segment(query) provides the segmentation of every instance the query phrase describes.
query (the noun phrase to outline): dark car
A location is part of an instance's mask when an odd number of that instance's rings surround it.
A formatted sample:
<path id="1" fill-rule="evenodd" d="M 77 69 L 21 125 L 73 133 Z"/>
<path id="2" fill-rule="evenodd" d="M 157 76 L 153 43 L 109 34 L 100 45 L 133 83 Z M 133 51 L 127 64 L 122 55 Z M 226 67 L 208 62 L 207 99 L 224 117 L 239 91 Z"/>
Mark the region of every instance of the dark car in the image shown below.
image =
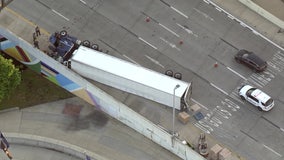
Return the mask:
<path id="1" fill-rule="evenodd" d="M 254 71 L 259 72 L 264 71 L 267 67 L 267 62 L 263 60 L 254 53 L 252 52 L 250 52 L 246 50 L 242 49 L 243 50 L 239 50 L 237 54 L 235 55 L 235 59 L 238 63 L 242 63 L 253 69 Z"/>

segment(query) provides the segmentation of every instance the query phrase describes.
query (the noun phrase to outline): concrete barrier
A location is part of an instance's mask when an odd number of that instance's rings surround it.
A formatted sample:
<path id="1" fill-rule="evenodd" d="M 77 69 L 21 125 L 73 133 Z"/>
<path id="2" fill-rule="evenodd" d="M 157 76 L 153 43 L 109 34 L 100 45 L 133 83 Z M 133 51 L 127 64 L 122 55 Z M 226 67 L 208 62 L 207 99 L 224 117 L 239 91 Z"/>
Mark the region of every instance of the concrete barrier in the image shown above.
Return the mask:
<path id="1" fill-rule="evenodd" d="M 53 150 L 67 154 L 81 159 L 85 159 L 86 154 L 92 158 L 93 159 L 104 160 L 108 160 L 108 159 L 92 152 L 85 149 L 68 143 L 58 140 L 50 138 L 27 134 L 15 133 L 10 133 L 4 132 L 4 134 L 6 138 L 9 142 L 11 144 L 18 144 L 32 146 L 44 148 Z"/>
<path id="2" fill-rule="evenodd" d="M 239 0 L 239 2 L 240 2 L 249 8 L 265 18 L 273 23 L 282 29 L 284 29 L 284 21 L 283 21 L 277 17 L 267 11 L 255 3 L 251 0 Z"/>

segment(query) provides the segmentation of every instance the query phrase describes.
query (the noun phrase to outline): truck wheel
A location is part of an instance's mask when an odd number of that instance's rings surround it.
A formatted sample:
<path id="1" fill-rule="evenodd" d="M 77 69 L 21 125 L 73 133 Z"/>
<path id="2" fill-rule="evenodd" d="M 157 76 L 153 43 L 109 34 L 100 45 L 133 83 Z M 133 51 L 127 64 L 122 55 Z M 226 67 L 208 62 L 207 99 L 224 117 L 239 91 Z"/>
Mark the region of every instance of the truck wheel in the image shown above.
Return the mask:
<path id="1" fill-rule="evenodd" d="M 67 31 L 66 30 L 62 30 L 61 32 L 60 30 L 60 36 L 65 37 L 67 35 Z"/>
<path id="2" fill-rule="evenodd" d="M 244 100 L 245 100 L 244 96 L 240 96 L 241 99 Z"/>
<path id="3" fill-rule="evenodd" d="M 90 47 L 90 41 L 88 40 L 84 40 L 82 43 L 82 45 L 86 47 Z"/>
<path id="4" fill-rule="evenodd" d="M 235 58 L 235 59 L 237 63 L 241 63 L 241 61 L 237 58 Z"/>
<path id="5" fill-rule="evenodd" d="M 92 43 L 91 48 L 98 51 L 99 49 L 99 48 L 98 44 L 93 44 Z"/>
<path id="6" fill-rule="evenodd" d="M 173 77 L 173 71 L 171 70 L 167 70 L 165 73 L 165 75 L 172 77 Z"/>
<path id="7" fill-rule="evenodd" d="M 257 110 L 262 111 L 262 108 L 260 107 L 257 108 L 259 109 Z"/>
<path id="8" fill-rule="evenodd" d="M 178 72 L 179 73 L 175 73 L 174 76 L 174 78 L 181 80 L 182 78 L 182 74 Z"/>

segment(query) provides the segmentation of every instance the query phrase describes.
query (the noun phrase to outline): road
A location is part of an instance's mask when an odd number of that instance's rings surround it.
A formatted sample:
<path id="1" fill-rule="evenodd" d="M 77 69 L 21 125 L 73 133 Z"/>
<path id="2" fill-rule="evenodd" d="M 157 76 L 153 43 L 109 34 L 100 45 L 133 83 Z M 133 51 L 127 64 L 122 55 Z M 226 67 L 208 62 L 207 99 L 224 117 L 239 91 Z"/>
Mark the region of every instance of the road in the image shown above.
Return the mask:
<path id="1" fill-rule="evenodd" d="M 60 2 L 53 0 L 25 0 L 27 1 L 14 0 L 9 7 L 23 16 L 44 28 L 50 33 L 56 30 L 66 29 L 69 33 L 78 37 L 83 40 L 88 39 L 99 44 L 104 50 L 108 50 L 110 54 L 130 61 L 137 64 L 163 73 L 168 69 L 182 73 L 184 81 L 193 81 L 193 102 L 201 104 L 205 119 L 198 121 L 193 121 L 194 124 L 246 158 L 263 160 L 270 159 L 283 159 L 284 147 L 284 129 L 283 107 L 284 97 L 283 86 L 284 53 L 274 46 L 251 31 L 204 2 L 199 0 L 168 0 L 152 1 L 148 0 L 138 1 L 119 0 L 121 1 L 61 0 Z M 165 128 L 170 129 L 170 122 L 167 118 L 159 116 L 161 109 L 165 112 L 171 113 L 171 109 L 166 109 L 153 103 L 108 87 L 102 86 L 104 90 L 112 95 L 157 124 L 161 124 Z M 275 99 L 275 108 L 268 113 L 260 112 L 249 104 L 241 101 L 237 95 L 237 88 L 242 84 L 251 84 L 265 91 Z M 233 59 L 234 53 L 243 48 L 253 51 L 268 62 L 269 66 L 264 73 L 255 73 L 243 66 L 236 63 Z M 182 135 L 183 126 L 177 125 Z M 217 61 L 219 67 L 213 67 Z"/>
<path id="2" fill-rule="evenodd" d="M 39 160 L 37 159 L 44 160 L 81 160 L 78 158 L 76 158 L 72 156 L 52 150 L 37 147 L 20 145 L 16 144 L 13 144 L 9 149 L 9 150 L 13 157 L 13 160 Z M 9 159 L 2 151 L 0 155 L 1 160 L 7 160 Z M 13 153 L 17 153 L 18 154 L 13 154 Z M 31 154 L 32 153 L 34 154 Z"/>

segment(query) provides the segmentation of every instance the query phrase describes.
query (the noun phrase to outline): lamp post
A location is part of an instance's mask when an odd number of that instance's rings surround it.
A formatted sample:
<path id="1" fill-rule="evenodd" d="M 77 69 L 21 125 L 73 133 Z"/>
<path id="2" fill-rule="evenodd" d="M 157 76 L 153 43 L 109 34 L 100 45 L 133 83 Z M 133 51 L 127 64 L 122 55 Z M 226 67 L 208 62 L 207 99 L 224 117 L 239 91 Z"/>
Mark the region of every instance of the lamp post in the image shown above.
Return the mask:
<path id="1" fill-rule="evenodd" d="M 175 131 L 175 90 L 181 86 L 178 84 L 177 84 L 173 90 L 173 107 L 172 105 L 173 111 L 172 126 L 172 148 L 174 145 Z"/>

